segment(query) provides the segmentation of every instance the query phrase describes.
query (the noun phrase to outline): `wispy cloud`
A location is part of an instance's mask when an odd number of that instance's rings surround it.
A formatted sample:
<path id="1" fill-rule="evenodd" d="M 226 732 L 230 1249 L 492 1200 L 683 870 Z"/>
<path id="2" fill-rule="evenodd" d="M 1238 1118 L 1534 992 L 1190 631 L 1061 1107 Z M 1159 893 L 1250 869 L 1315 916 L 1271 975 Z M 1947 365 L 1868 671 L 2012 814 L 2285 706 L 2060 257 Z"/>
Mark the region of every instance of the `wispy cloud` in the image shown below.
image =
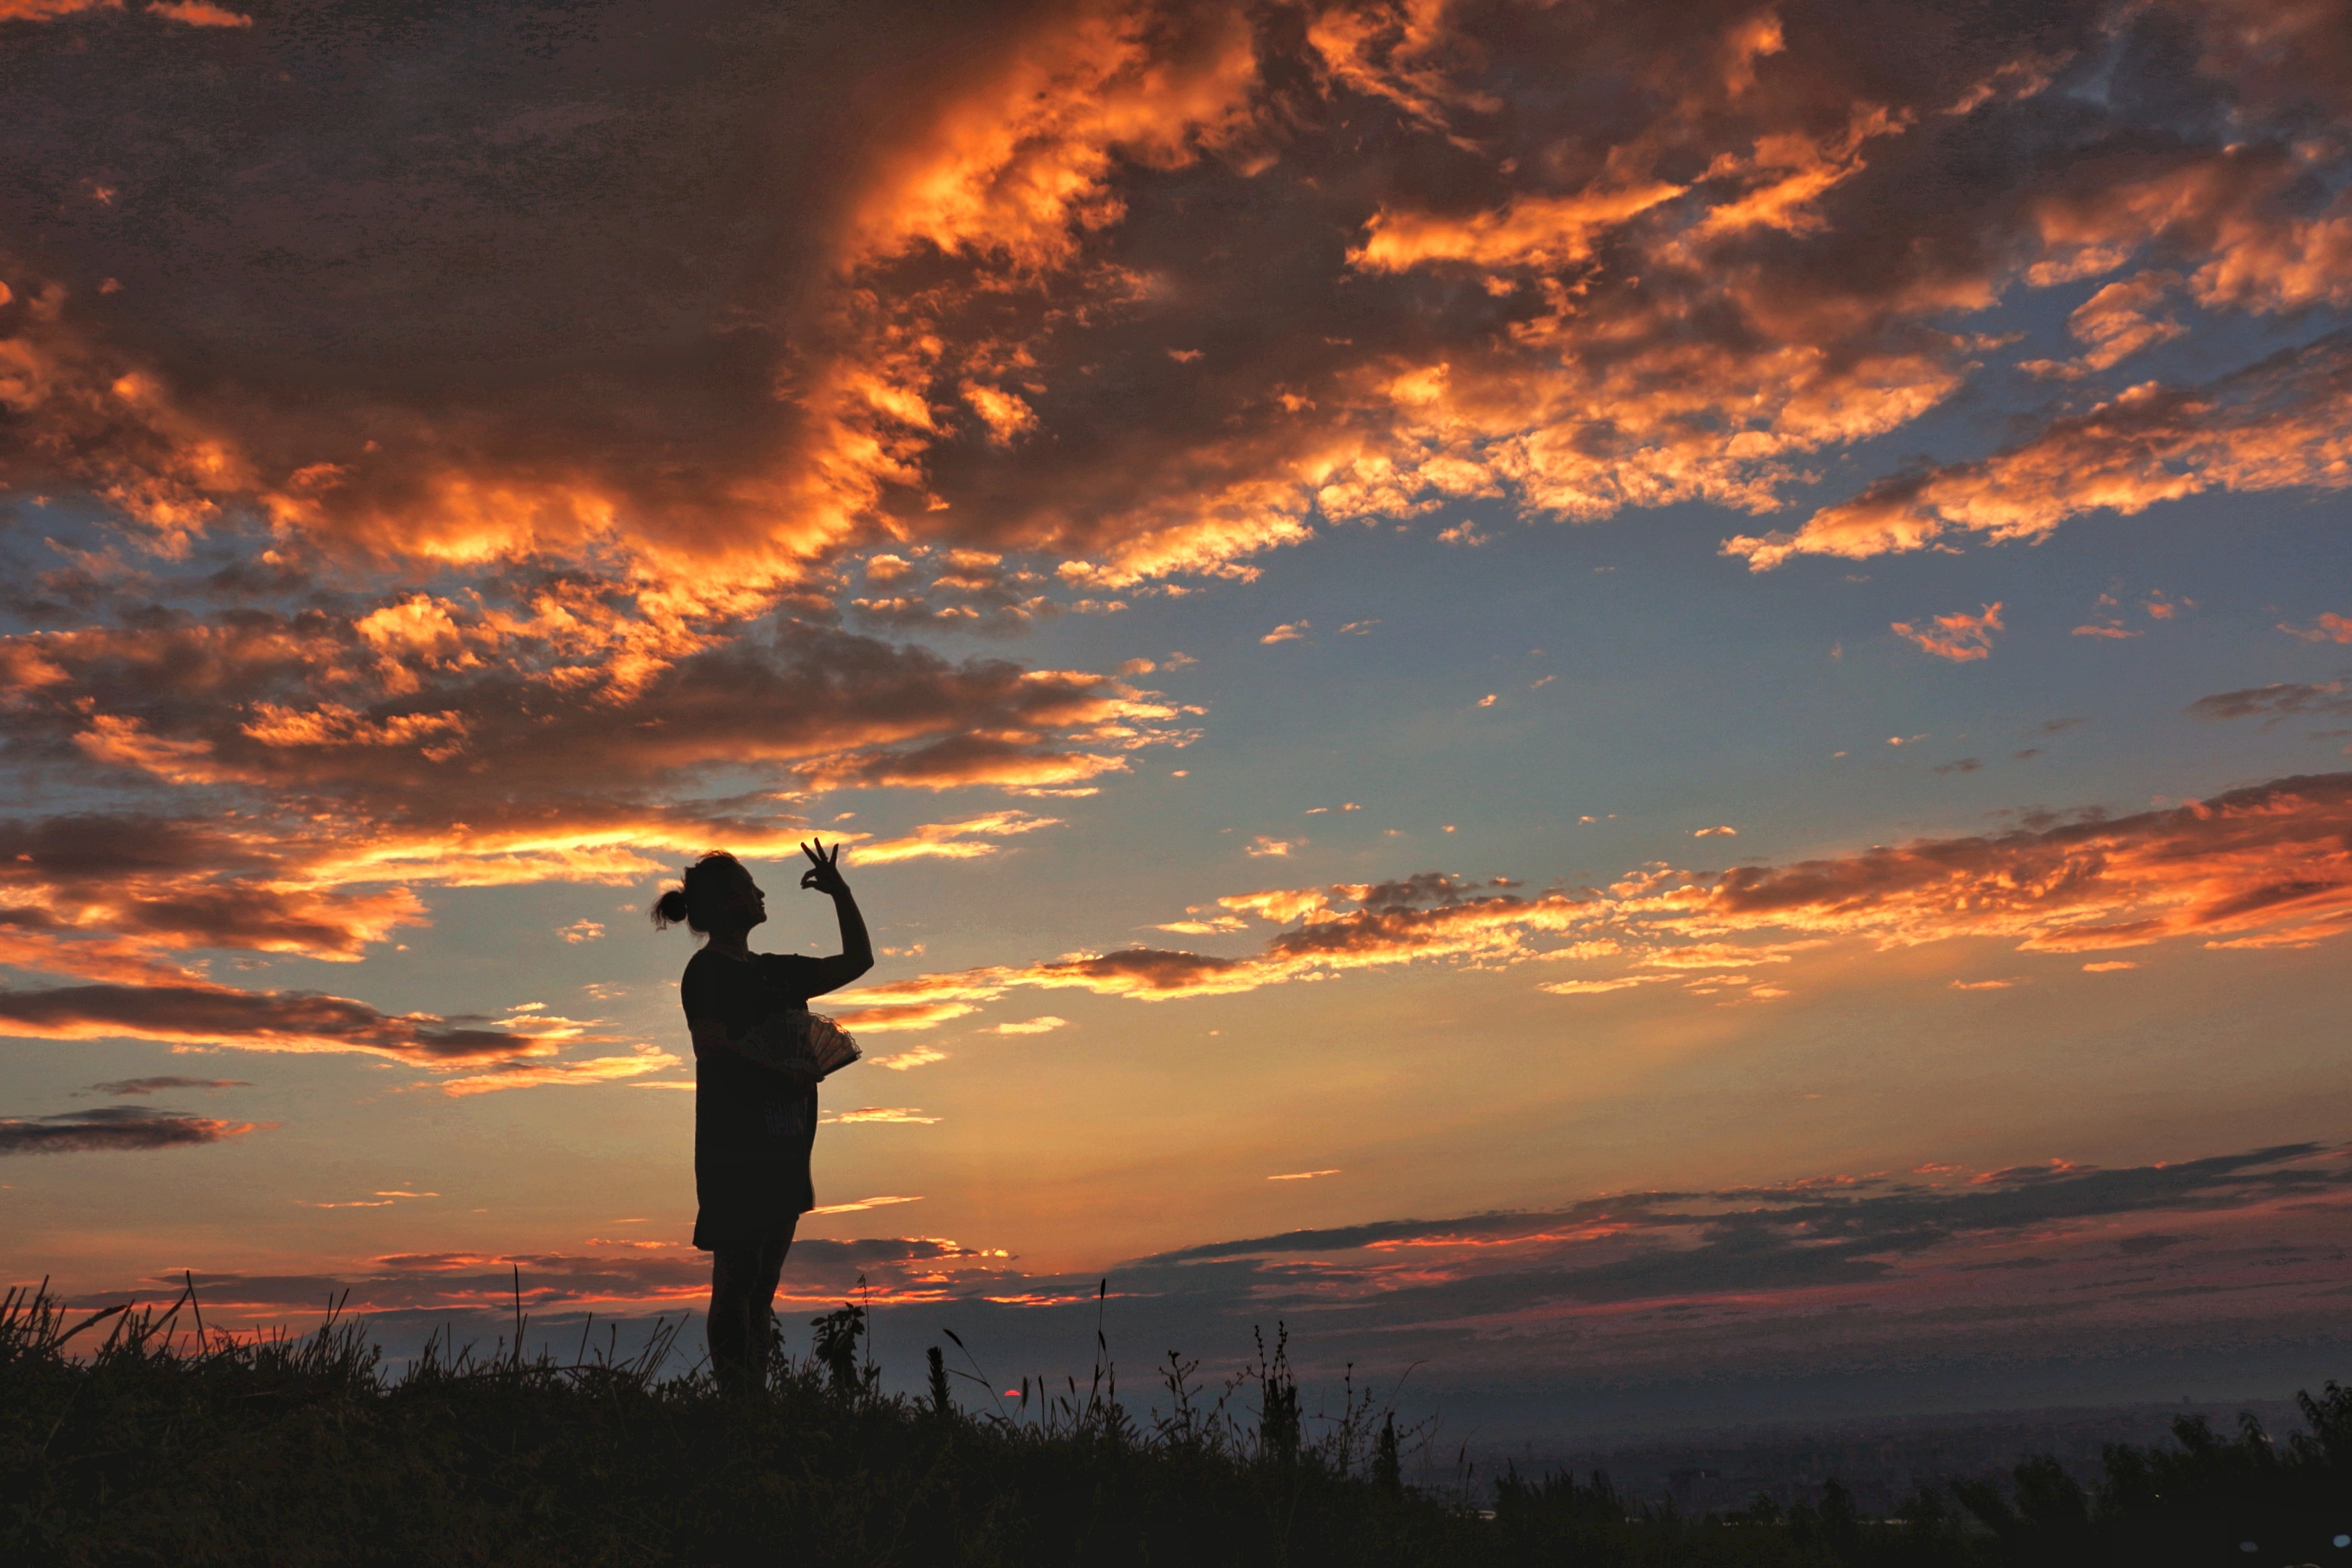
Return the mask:
<path id="1" fill-rule="evenodd" d="M 820 1216 L 865 1211 L 878 1207 L 921 1201 L 920 1196 L 877 1196 L 845 1203 L 816 1207 L 807 1212 Z"/>
<path id="2" fill-rule="evenodd" d="M 277 1125 L 199 1117 L 173 1112 L 129 1107 L 101 1107 L 30 1119 L 0 1119 L 0 1155 L 151 1151 L 213 1144 Z"/>
<path id="3" fill-rule="evenodd" d="M 897 1054 L 867 1058 L 867 1064 L 893 1071 L 904 1071 L 949 1059 L 949 1053 L 926 1045 L 915 1047 Z"/>
<path id="4" fill-rule="evenodd" d="M 1977 534 L 1989 543 L 2039 539 L 2075 516 L 2104 509 L 2134 516 L 2155 505 L 2215 490 L 2263 490 L 2295 486 L 2342 488 L 2347 482 L 2346 428 L 2352 427 L 2352 338 L 2338 333 L 2305 347 L 2290 349 L 2200 387 L 2144 382 L 2083 413 L 2060 416 L 2027 440 L 1993 455 L 1882 482 L 1849 502 L 1823 509 L 1795 531 L 1734 538 L 1722 548 L 1763 571 L 1805 553 L 1851 559 L 1922 549 L 1951 534 Z"/>
<path id="5" fill-rule="evenodd" d="M 2329 642 L 2339 643 L 2352 643 L 2352 618 L 2332 612 L 2322 612 L 2312 626 L 2299 628 L 2282 623 L 2279 629 L 2302 641 L 2315 643 Z"/>
<path id="6" fill-rule="evenodd" d="M 1929 622 L 1917 626 L 1906 622 L 1893 622 L 1892 630 L 1927 653 L 1953 662 L 1974 662 L 1990 655 L 1992 634 L 2004 630 L 2000 618 L 2001 605 L 1997 602 L 1984 606 L 1977 615 L 1957 612 L 1937 616 Z"/>
<path id="7" fill-rule="evenodd" d="M 89 1085 L 86 1092 L 113 1097 L 140 1097 L 164 1091 L 189 1089 L 209 1092 L 230 1088 L 253 1087 L 249 1082 L 226 1079 L 204 1079 L 173 1075 L 160 1075 L 100 1082 Z"/>
<path id="8" fill-rule="evenodd" d="M 522 1060 L 501 1062 L 486 1070 L 440 1079 L 429 1085 L 448 1096 L 464 1096 L 530 1087 L 597 1085 L 629 1080 L 682 1066 L 681 1058 L 655 1047 L 640 1047 L 631 1054 L 558 1061 Z"/>
<path id="9" fill-rule="evenodd" d="M 214 985 L 148 986 L 89 985 L 0 991 L 0 1028 L 18 1036 L 47 1039 L 138 1038 L 178 1043 L 234 1045 L 247 1050 L 298 1051 L 369 1051 L 428 1065 L 452 1066 L 488 1059 L 552 1054 L 562 1045 L 586 1037 L 582 1026 L 565 1019 L 524 1015 L 488 1028 L 423 1014 L 386 1015 L 363 1002 L 312 993 L 242 991 Z"/>
<path id="10" fill-rule="evenodd" d="M 2347 684 L 2340 681 L 2320 684 L 2283 683 L 2210 695 L 2189 704 L 2187 712 L 2193 716 L 2212 721 L 2260 716 L 2272 721 L 2300 715 L 2352 715 L 2352 695 L 2347 695 Z"/>
<path id="11" fill-rule="evenodd" d="M 2340 1147 L 2305 1142 L 2115 1168 L 2063 1160 L 1982 1170 L 1929 1159 L 1906 1174 L 1832 1172 L 1761 1185 L 1599 1194 L 1520 1210 L 1402 1218 L 1205 1241 L 1068 1275 L 1026 1270 L 1002 1249 L 923 1237 L 797 1240 L 787 1288 L 817 1301 L 865 1272 L 879 1306 L 952 1307 L 968 1333 L 1022 1333 L 1004 1314 L 1034 1315 L 1042 1333 L 1061 1334 L 1060 1307 L 1086 1303 L 1105 1272 L 1128 1307 L 1112 1330 L 1191 1346 L 1228 1343 L 1270 1315 L 1316 1315 L 1307 1352 L 1327 1362 L 1401 1367 L 1446 1344 L 1444 1376 L 1473 1377 L 1506 1368 L 1522 1383 L 1598 1370 L 1622 1380 L 1723 1369 L 1804 1373 L 1822 1365 L 1822 1312 L 1854 1312 L 1834 1341 L 1840 1363 L 1952 1354 L 1956 1333 L 1993 1354 L 2112 1346 L 2118 1334 L 2163 1340 L 2331 1320 L 2335 1246 L 2308 1239 L 2352 1234 L 2352 1166 Z M 505 1308 L 518 1270 L 525 1306 L 689 1303 L 708 1290 L 707 1267 L 695 1253 L 611 1245 L 601 1254 L 395 1253 L 341 1274 L 196 1274 L 205 1300 L 257 1311 L 298 1311 L 344 1287 L 367 1310 Z M 858 1213 L 912 1199 L 864 1198 L 828 1212 Z"/>
<path id="12" fill-rule="evenodd" d="M 2032 954 L 2094 952 L 2196 938 L 2211 946 L 2314 944 L 2352 932 L 2352 774 L 2280 779 L 2186 806 L 2110 819 L 2101 811 L 2040 815 L 2012 832 L 1876 847 L 1843 857 L 1705 872 L 1653 864 L 1600 888 L 1522 896 L 1500 880 L 1483 885 L 1433 872 L 1382 883 L 1268 890 L 1219 899 L 1233 913 L 1288 926 L 1244 957 L 1141 947 L 917 977 L 853 992 L 845 1001 L 943 1019 L 1024 988 L 1071 988 L 1147 1000 L 1233 994 L 1303 978 L 1433 959 L 1503 964 L 1570 960 L 1685 973 L 1789 965 L 1840 938 L 1892 948 L 1959 938 L 2001 938 Z M 1541 982 L 1553 995 L 1599 995 L 1666 983 L 1675 974 L 1625 973 Z"/>

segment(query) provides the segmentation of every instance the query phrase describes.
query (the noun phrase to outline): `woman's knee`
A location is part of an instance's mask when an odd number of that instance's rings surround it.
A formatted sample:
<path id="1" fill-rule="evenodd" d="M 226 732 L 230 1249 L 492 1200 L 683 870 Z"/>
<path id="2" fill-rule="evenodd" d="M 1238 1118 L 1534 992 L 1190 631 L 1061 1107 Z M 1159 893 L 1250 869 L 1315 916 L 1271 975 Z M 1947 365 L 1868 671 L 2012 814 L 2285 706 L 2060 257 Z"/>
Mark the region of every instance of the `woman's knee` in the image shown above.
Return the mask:
<path id="1" fill-rule="evenodd" d="M 732 1303 L 746 1301 L 757 1294 L 762 1283 L 774 1278 L 760 1248 L 755 1247 L 725 1249 L 713 1252 L 712 1301 Z"/>

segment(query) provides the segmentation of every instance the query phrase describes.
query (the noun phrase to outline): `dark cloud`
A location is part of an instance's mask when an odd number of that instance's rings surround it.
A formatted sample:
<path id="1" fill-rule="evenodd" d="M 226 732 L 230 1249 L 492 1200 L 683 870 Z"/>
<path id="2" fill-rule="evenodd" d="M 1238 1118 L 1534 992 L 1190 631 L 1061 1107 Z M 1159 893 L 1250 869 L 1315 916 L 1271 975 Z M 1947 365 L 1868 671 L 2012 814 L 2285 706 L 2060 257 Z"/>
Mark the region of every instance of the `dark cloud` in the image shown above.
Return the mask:
<path id="1" fill-rule="evenodd" d="M 1034 672 L 1001 658 L 960 660 L 786 616 L 724 636 L 603 622 L 593 600 L 539 601 L 525 629 L 496 609 L 397 593 L 298 636 L 268 617 L 0 639 L 22 667 L 25 690 L 0 713 L 12 762 L 120 800 L 118 809 L 0 822 L 0 961 L 99 979 L 187 978 L 152 965 L 161 953 L 205 946 L 352 960 L 399 925 L 424 923 L 425 905 L 404 881 L 628 880 L 716 842 L 757 854 L 807 830 L 778 783 L 830 788 L 897 782 L 937 790 L 978 784 L 1050 794 L 1125 768 L 1135 747 L 1185 739 L 1172 707 L 1114 677 L 1073 671 Z M 168 791 L 173 815 L 145 805 Z"/>
<path id="2" fill-rule="evenodd" d="M 1034 673 L 1003 659 L 961 660 L 788 617 L 714 638 L 633 622 L 583 584 L 570 603 L 540 602 L 538 623 L 520 626 L 480 609 L 418 596 L 394 597 L 308 635 L 206 624 L 14 639 L 18 653 L 58 672 L 35 688 L 60 700 L 18 704 L 0 722 L 24 753 L 103 777 L 314 795 L 376 814 L 399 809 L 422 821 L 476 820 L 520 789 L 551 804 L 593 812 L 600 801 L 582 780 L 603 780 L 603 802 L 642 811 L 684 770 L 765 764 L 845 775 L 867 772 L 940 784 L 1032 781 L 1043 772 L 1081 776 L 1113 765 L 1118 743 L 1087 745 L 1109 726 L 1132 743 L 1135 725 L 1173 716 L 1110 677 L 1071 672 Z M 234 837 L 213 825 L 184 824 L 144 849 L 108 850 L 97 831 L 36 829 L 89 853 L 191 861 Z M 268 657 L 230 656 L 256 638 L 268 643 Z M 1041 737 L 1016 746 L 980 738 L 1007 732 Z M 68 691 L 107 716 L 99 722 L 64 698 Z"/>
<path id="3" fill-rule="evenodd" d="M 488 1255 L 448 1252 L 396 1254 L 374 1258 L 371 1267 L 347 1274 L 267 1275 L 195 1271 L 193 1279 L 203 1300 L 299 1311 L 349 1291 L 353 1309 L 382 1312 L 440 1308 L 461 1310 L 511 1301 L 519 1271 L 523 1306 L 536 1311 L 573 1302 L 676 1297 L 680 1308 L 698 1308 L 709 1289 L 709 1258 L 682 1244 L 650 1244 L 622 1255 L 555 1253 Z M 803 1239 L 793 1243 L 791 1290 L 851 1289 L 861 1273 L 866 1274 L 887 1301 L 945 1269 L 969 1268 L 992 1256 L 949 1240 L 927 1238 Z M 102 1305 L 110 1299 L 100 1293 L 89 1299 Z"/>
<path id="4" fill-rule="evenodd" d="M 81 812 L 40 819 L 0 819 L 0 895 L 47 901 L 0 911 L 0 925 L 26 935 L 13 943 L 0 938 L 0 961 L 42 966 L 41 957 L 116 958 L 133 952 L 200 947 L 301 953 L 350 960 L 396 925 L 421 922 L 424 906 L 405 889 L 348 893 L 300 883 L 300 859 L 320 847 L 313 835 L 296 836 L 288 823 L 272 831 L 257 818 L 240 823 L 126 812 Z M 66 961 L 67 972 L 98 973 Z"/>
<path id="5" fill-rule="evenodd" d="M 265 8 L 236 38 L 165 39 L 131 19 L 77 16 L 21 38 L 23 144 L 0 186 L 0 228 L 26 259 L 18 335 L 31 366 L 16 468 L 81 481 L 172 538 L 257 508 L 303 545 L 469 563 L 622 540 L 665 567 L 732 557 L 770 587 L 852 544 L 1076 556 L 1082 580 L 1215 570 L 1328 521 L 1413 513 L 1454 495 L 1500 493 L 1570 518 L 1686 497 L 1768 509 L 1801 479 L 1801 454 L 1882 434 L 1954 394 L 1986 348 L 1950 323 L 2020 286 L 2109 276 L 2140 257 L 2203 310 L 2272 313 L 2331 300 L 2333 153 L 2310 130 L 2331 91 L 2285 57 L 2333 58 L 2340 6 L 1942 5 L 1710 3 L 1675 11 L 1364 6 L 1322 18 L 1171 0 L 1073 16 L 1067 7 L 898 5 L 831 15 L 702 3 L 674 26 L 642 4 L 481 7 L 457 17 Z M 986 562 L 932 578 L 987 613 L 1019 574 Z M 2106 312 L 2087 359 L 2148 337 Z"/>
<path id="6" fill-rule="evenodd" d="M 1358 1250 L 1387 1247 L 1559 1237 L 1594 1229 L 1694 1232 L 1734 1268 L 1769 1237 L 1775 1247 L 1856 1258 L 1917 1250 L 1959 1239 L 2028 1232 L 2039 1226 L 2145 1211 L 2221 1210 L 2352 1189 L 2352 1168 L 2339 1148 L 2305 1142 L 2167 1165 L 2109 1170 L 2059 1165 L 1989 1172 L 1960 1186 L 1937 1186 L 1884 1177 L 1768 1189 L 1626 1194 L 1558 1210 L 1489 1214 L 1442 1220 L 1400 1220 L 1213 1243 L 1139 1260 L 1144 1267 L 1224 1258 Z M 2171 1244 L 2161 1239 L 2134 1248 L 2146 1251 Z"/>
<path id="7" fill-rule="evenodd" d="M 2164 1251 L 2181 1245 L 2185 1238 L 2177 1235 L 2160 1234 L 2145 1234 L 2126 1238 L 2117 1244 L 2118 1252 L 2126 1257 L 2145 1257 Z"/>
<path id="8" fill-rule="evenodd" d="M 300 499 L 323 499 L 340 528 L 396 551 L 455 478 L 523 497 L 524 531 L 577 539 L 576 500 L 625 507 L 632 525 L 688 552 L 723 553 L 726 528 L 761 512 L 786 535 L 806 524 L 743 497 L 777 483 L 806 433 L 803 400 L 775 395 L 827 302 L 809 296 L 834 265 L 840 225 L 877 162 L 953 97 L 947 80 L 984 62 L 1024 22 L 1021 8 L 897 4 L 887 19 L 712 4 L 562 9 L 508 4 L 457 16 L 380 5 L 337 11 L 260 5 L 252 30 L 190 40 L 123 16 L 85 15 L 12 37 L 25 154 L 0 181 L 0 232 L 73 288 L 75 318 L 176 390 L 186 424 L 224 431 L 268 483 L 324 461 L 341 470 Z M 118 466 L 129 421 L 97 405 L 69 420 L 50 402 L 47 456 L 83 473 Z M 486 519 L 450 517 L 457 538 Z"/>
<path id="9" fill-rule="evenodd" d="M 1181 993 L 1213 988 L 1218 981 L 1242 967 L 1243 961 L 1161 949 L 1133 948 L 1089 958 L 1065 960 L 1043 967 L 1044 984 L 1083 981 L 1097 988 L 1146 996 L 1160 993 Z"/>
<path id="10" fill-rule="evenodd" d="M 173 1075 L 162 1075 L 101 1082 L 90 1085 L 87 1092 L 113 1097 L 141 1097 L 160 1092 L 179 1089 L 215 1091 L 234 1087 L 252 1087 L 251 1083 L 246 1081 L 194 1078 Z"/>
<path id="11" fill-rule="evenodd" d="M 1948 526 L 2020 538 L 2083 506 L 2138 506 L 2182 486 L 2331 484 L 2346 353 L 2326 338 L 2196 387 L 2147 384 L 2123 359 L 2183 314 L 2280 316 L 2338 306 L 2340 150 L 2311 128 L 2337 99 L 2308 60 L 2334 59 L 2341 6 L 1879 5 L 1500 7 L 1261 12 L 1203 0 L 792 12 L 698 0 L 684 12 L 619 0 L 563 9 L 261 6 L 253 27 L 194 35 L 113 7 L 83 8 L 14 36 L 17 139 L 0 181 L 6 483 L 79 497 L 23 538 L 7 608 L 45 630 L 0 638 L 9 766 L 148 821 L 153 853 L 68 932 L 36 900 L 9 903 L 16 962 L 119 980 L 167 947 L 353 956 L 424 909 L 392 885 L 425 862 L 474 880 L 641 874 L 641 855 L 546 848 L 551 840 L 663 846 L 778 830 L 776 803 L 724 813 L 699 795 L 885 788 L 1095 789 L 1140 745 L 1185 739 L 1178 708 L 1103 676 L 945 657 L 841 626 L 1005 632 L 1062 610 L 1114 609 L 1174 574 L 1247 575 L 1250 557 L 1328 528 L 1492 496 L 1571 520 L 1689 499 L 1769 511 L 1810 480 L 1819 452 L 1883 436 L 1957 397 L 2000 345 L 1957 324 L 2021 289 L 2115 277 L 2065 371 L 2084 392 L 2010 452 L 1900 479 L 1817 516 L 1803 538 L 1893 548 Z M 1381 911 L 1472 902 L 1452 883 L 1366 893 Z M 2042 499 L 1985 523 L 2010 488 Z"/>
<path id="12" fill-rule="evenodd" d="M 1965 1311 L 1965 1278 L 1990 1270 L 2028 1275 L 2060 1267 L 2074 1281 L 2106 1259 L 2171 1255 L 2168 1239 L 2128 1237 L 2119 1248 L 2087 1246 L 2110 1226 L 2141 1216 L 2258 1214 L 2285 1203 L 2324 1199 L 2340 1216 L 2352 1197 L 2352 1164 L 2333 1145 L 2297 1144 L 2174 1164 L 2107 1170 L 2061 1165 L 1989 1173 L 1950 1186 L 1880 1176 L 1713 1192 L 1633 1193 L 1544 1211 L 1381 1222 L 1213 1243 L 1137 1260 L 1112 1271 L 1127 1290 L 1187 1294 L 1227 1312 L 1303 1312 L 1346 1303 L 1358 1328 L 1392 1333 L 1414 1325 L 1577 1318 L 1580 1308 L 1716 1301 L 1767 1314 L 1824 1291 L 1892 1292 L 1885 1301 L 1917 1311 L 1922 1291 L 1943 1311 Z M 2000 1249 L 2033 1239 L 2044 1252 L 2001 1258 Z M 2053 1236 L 2083 1238 L 2048 1254 Z M 1988 1312 L 2017 1310 L 2018 1303 L 1984 1303 Z"/>
<path id="13" fill-rule="evenodd" d="M 2347 696 L 2345 682 L 2319 684 L 2280 683 L 2207 695 L 2190 704 L 2186 712 L 2198 718 L 2222 720 L 2256 716 L 2275 720 L 2299 714 L 2336 715 L 2352 713 L 2352 696 Z"/>
<path id="14" fill-rule="evenodd" d="M 1114 1354 L 1151 1358 L 1169 1345 L 1230 1365 L 1249 1354 L 1249 1326 L 1287 1322 L 1293 1356 L 1336 1385 L 1345 1363 L 1383 1385 L 1417 1362 L 1448 1402 L 1481 1386 L 1549 1391 L 1593 1380 L 1618 1386 L 1693 1378 L 1705 1385 L 1689 1420 L 1719 1412 L 1728 1380 L 1834 1375 L 1842 1391 L 1873 1371 L 1908 1381 L 1931 1365 L 2105 1361 L 2124 1339 L 2159 1357 L 2206 1350 L 2252 1333 L 2294 1345 L 2336 1343 L 2333 1261 L 2313 1238 L 2352 1236 L 2352 1160 L 2335 1144 L 2301 1143 L 2168 1163 L 2103 1169 L 2061 1163 L 1942 1177 L 1832 1176 L 1768 1186 L 1606 1195 L 1528 1212 L 1368 1222 L 1178 1249 L 1080 1273 L 1038 1273 L 968 1243 L 909 1237 L 796 1242 L 784 1284 L 801 1301 L 831 1304 L 866 1277 L 887 1365 L 908 1375 L 952 1326 L 983 1367 L 1084 1368 L 1096 1353 L 1097 1281 L 1108 1279 L 1108 1330 Z M 349 1288 L 352 1306 L 385 1313 L 505 1312 L 518 1270 L 527 1309 L 697 1310 L 707 1284 L 707 1261 L 678 1241 L 634 1243 L 627 1253 L 398 1254 L 338 1274 L 195 1276 L 204 1301 L 298 1312 Z"/>
<path id="15" fill-rule="evenodd" d="M 525 1029 L 470 1027 L 420 1014 L 389 1016 L 362 1002 L 312 993 L 241 991 L 216 986 L 155 986 L 86 985 L 0 991 L 0 1033 L 39 1038 L 134 1038 L 279 1051 L 367 1051 L 429 1063 L 454 1065 L 486 1059 L 550 1052 L 564 1034 L 527 1032 Z"/>
<path id="16" fill-rule="evenodd" d="M 216 1143 L 257 1131 L 262 1124 L 204 1118 L 173 1112 L 116 1105 L 31 1119 L 0 1119 L 0 1155 L 147 1151 Z"/>

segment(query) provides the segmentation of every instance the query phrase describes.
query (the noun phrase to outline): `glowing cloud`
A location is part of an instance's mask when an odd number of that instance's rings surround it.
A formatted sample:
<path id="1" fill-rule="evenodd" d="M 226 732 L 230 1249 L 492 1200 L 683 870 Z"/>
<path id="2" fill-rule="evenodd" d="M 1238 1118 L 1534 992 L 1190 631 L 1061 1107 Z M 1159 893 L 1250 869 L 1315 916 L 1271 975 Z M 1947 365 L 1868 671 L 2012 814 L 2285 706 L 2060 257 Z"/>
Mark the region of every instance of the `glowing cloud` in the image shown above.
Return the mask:
<path id="1" fill-rule="evenodd" d="M 1954 662 L 1970 662 L 1990 657 L 1992 633 L 2005 630 L 1999 615 L 2002 607 L 1999 602 L 1984 606 L 1977 616 L 1960 612 L 1937 616 L 1928 625 L 1920 628 L 1906 622 L 1893 622 L 1892 630 L 1927 653 Z"/>

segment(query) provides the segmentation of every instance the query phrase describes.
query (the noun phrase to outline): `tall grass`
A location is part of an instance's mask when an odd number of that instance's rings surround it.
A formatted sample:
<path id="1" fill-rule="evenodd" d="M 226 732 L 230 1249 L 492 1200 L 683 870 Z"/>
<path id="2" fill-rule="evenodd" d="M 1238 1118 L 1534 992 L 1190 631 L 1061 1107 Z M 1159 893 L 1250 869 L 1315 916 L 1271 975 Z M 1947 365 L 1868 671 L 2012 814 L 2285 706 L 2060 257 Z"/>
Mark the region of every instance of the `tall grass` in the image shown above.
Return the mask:
<path id="1" fill-rule="evenodd" d="M 1817 1501 L 1696 1519 L 1614 1490 L 1605 1478 L 1502 1476 L 1480 1492 L 1465 1467 L 1437 1464 L 1429 1434 L 1346 1377 L 1338 1411 L 1307 1410 L 1281 1327 L 1232 1378 L 1204 1384 L 1198 1364 L 1171 1354 L 1140 1409 L 1121 1399 L 1099 1300 L 1091 1381 L 999 1380 L 952 1334 L 929 1351 L 920 1394 L 884 1393 L 858 1303 L 815 1320 L 811 1354 L 778 1360 L 759 1392 L 725 1396 L 700 1367 L 668 1375 L 683 1322 L 667 1322 L 633 1355 L 585 1328 L 570 1360 L 525 1353 L 526 1315 L 486 1354 L 436 1339 L 404 1366 L 389 1371 L 359 1322 L 335 1311 L 314 1333 L 228 1333 L 205 1325 L 192 1280 L 171 1305 L 73 1314 L 43 1286 L 0 1299 L 0 1562 L 11 1564 L 1580 1564 L 1651 1568 L 1958 1568 L 1963 1564 L 2352 1563 L 2352 1552 L 2324 1544 L 2352 1468 L 2352 1396 L 2334 1386 L 2305 1407 L 2314 1431 L 2279 1450 L 2252 1430 L 2228 1440 L 2186 1427 L 2179 1451 L 2110 1450 L 2105 1481 L 2085 1490 L 2040 1460 L 2020 1467 L 2017 1490 L 1924 1489 L 1896 1521 L 1863 1521 L 1833 1482 Z"/>

